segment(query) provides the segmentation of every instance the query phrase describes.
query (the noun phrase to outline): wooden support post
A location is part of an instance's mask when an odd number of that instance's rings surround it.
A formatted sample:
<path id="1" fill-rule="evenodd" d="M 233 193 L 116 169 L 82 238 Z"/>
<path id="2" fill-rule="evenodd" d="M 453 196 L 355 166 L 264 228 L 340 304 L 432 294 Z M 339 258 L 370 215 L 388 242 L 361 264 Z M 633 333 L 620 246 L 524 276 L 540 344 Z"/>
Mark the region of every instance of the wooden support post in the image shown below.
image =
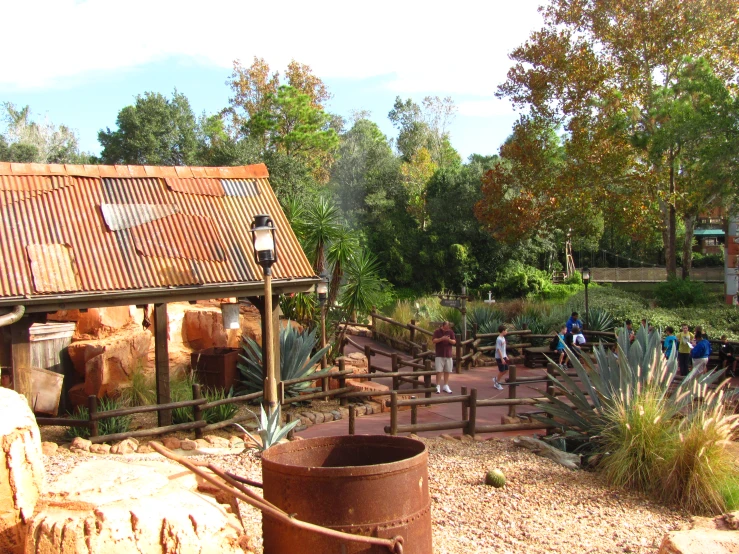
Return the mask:
<path id="1" fill-rule="evenodd" d="M 371 346 L 367 345 L 364 348 L 365 357 L 366 357 L 368 365 L 368 374 L 372 374 L 373 373 L 372 362 L 371 357 L 372 359 L 372 350 Z M 367 380 L 371 382 L 371 378 Z"/>
<path id="2" fill-rule="evenodd" d="M 411 424 L 416 426 L 417 422 L 417 405 L 412 405 L 411 408 Z M 416 399 L 416 396 L 411 396 L 411 399 Z"/>
<path id="3" fill-rule="evenodd" d="M 429 389 L 432 385 L 431 375 L 427 373 L 424 377 L 424 388 Z M 430 372 L 431 370 L 432 363 L 430 359 L 425 359 L 424 364 L 424 368 L 425 372 Z M 427 391 L 424 396 L 428 399 L 431 398 L 431 392 Z"/>
<path id="4" fill-rule="evenodd" d="M 154 321 L 155 355 L 157 404 L 166 404 L 171 402 L 169 365 L 168 344 L 168 330 L 167 307 L 166 303 L 154 304 Z M 172 424 L 172 409 L 168 410 L 162 410 L 158 412 L 158 424 L 160 427 L 167 426 Z"/>
<path id="5" fill-rule="evenodd" d="M 194 422 L 199 422 L 203 420 L 203 411 L 200 405 L 193 405 L 193 416 Z M 192 387 L 192 391 L 193 399 L 197 400 L 202 398 L 201 389 L 201 385 L 195 383 Z M 203 438 L 203 433 L 202 428 L 195 428 L 195 438 L 199 439 Z"/>
<path id="6" fill-rule="evenodd" d="M 398 407 L 397 403 L 398 401 L 397 396 L 397 392 L 393 391 L 391 394 L 391 413 L 390 434 L 394 436 L 397 435 L 398 421 Z"/>
<path id="7" fill-rule="evenodd" d="M 477 389 L 472 388 L 470 392 L 469 399 L 469 418 L 466 426 L 463 433 L 474 437 L 476 432 L 476 419 L 477 397 Z"/>
<path id="8" fill-rule="evenodd" d="M 18 393 L 26 397 L 29 407 L 33 408 L 33 400 L 31 397 L 31 383 L 30 370 L 31 364 L 30 341 L 29 331 L 31 326 L 35 321 L 31 318 L 26 316 L 10 326 L 11 342 L 11 363 L 12 369 L 13 389 Z"/>
<path id="9" fill-rule="evenodd" d="M 273 328 L 272 337 L 273 343 L 272 354 L 275 371 L 275 376 L 276 384 L 281 383 L 281 355 L 280 344 L 281 328 L 280 317 L 282 313 L 279 302 L 279 294 L 274 294 L 272 297 L 271 307 L 272 305 L 272 322 Z"/>
<path id="10" fill-rule="evenodd" d="M 346 377 L 342 374 L 345 370 L 346 366 L 344 357 L 339 359 L 339 364 L 338 364 L 340 375 L 338 378 L 339 384 L 339 388 L 341 389 L 345 388 L 346 384 Z M 340 397 L 340 406 L 347 406 L 348 402 L 348 398 L 344 397 Z"/>
<path id="11" fill-rule="evenodd" d="M 511 384 L 510 383 L 515 383 L 517 380 L 517 370 L 515 365 L 510 365 L 509 368 L 508 382 L 509 382 L 509 399 L 517 399 L 517 385 Z M 509 417 L 513 418 L 517 417 L 516 412 L 516 405 L 510 405 L 509 408 Z"/>
<path id="12" fill-rule="evenodd" d="M 355 435 L 355 430 L 356 410 L 354 404 L 349 405 L 349 412 L 348 435 Z"/>
<path id="13" fill-rule="evenodd" d="M 415 352 L 416 348 L 414 345 L 415 341 L 416 331 L 414 327 L 411 326 L 416 326 L 416 320 L 412 319 L 410 322 L 409 333 L 409 341 L 411 344 L 411 348 L 410 346 L 411 351 L 410 353 L 412 358 L 415 358 Z"/>
<path id="14" fill-rule="evenodd" d="M 94 395 L 89 395 L 87 400 L 87 404 L 89 421 L 91 422 L 90 427 L 90 437 L 97 437 L 99 434 L 99 424 L 97 418 L 97 397 Z"/>
<path id="15" fill-rule="evenodd" d="M 554 387 L 554 383 L 550 379 L 546 385 L 546 393 L 553 396 L 555 392 Z M 551 363 L 547 363 L 547 376 L 555 376 L 555 366 Z M 550 435 L 554 433 L 554 428 L 546 428 L 546 435 Z M 547 416 L 549 419 L 553 419 L 552 415 L 548 414 Z"/>
<path id="16" fill-rule="evenodd" d="M 461 371 L 462 353 L 462 346 L 460 343 L 459 339 L 457 339 L 456 348 L 455 347 L 456 353 L 456 373 L 459 374 L 463 371 Z"/>
<path id="17" fill-rule="evenodd" d="M 289 414 L 286 414 L 286 424 L 288 424 L 295 420 L 295 416 L 291 413 L 287 413 Z M 294 439 L 295 427 L 294 427 L 288 432 L 287 436 L 288 440 L 292 440 Z"/>
<path id="18" fill-rule="evenodd" d="M 370 323 L 371 327 L 370 328 L 371 338 L 376 341 L 377 335 L 375 331 L 376 331 L 376 320 L 375 316 L 376 312 L 376 308 L 373 306 L 370 313 Z"/>
<path id="19" fill-rule="evenodd" d="M 322 392 L 327 392 L 330 390 L 329 379 L 329 378 L 330 377 L 326 376 L 321 378 L 321 388 Z M 328 401 L 329 397 L 327 395 L 325 398 L 324 396 L 324 401 Z M 284 395 L 284 386 L 282 389 Z M 282 382 L 279 384 L 282 385 Z"/>
<path id="20" fill-rule="evenodd" d="M 278 393 L 278 397 L 277 399 L 278 405 L 282 406 L 284 404 L 285 398 L 285 390 L 284 382 L 280 381 L 277 388 Z"/>
<path id="21" fill-rule="evenodd" d="M 464 401 L 460 404 L 462 404 L 462 420 L 467 421 L 468 419 L 468 409 L 469 403 L 468 401 Z M 466 396 L 468 394 L 467 389 L 467 387 L 461 387 L 461 394 L 462 396 Z"/>

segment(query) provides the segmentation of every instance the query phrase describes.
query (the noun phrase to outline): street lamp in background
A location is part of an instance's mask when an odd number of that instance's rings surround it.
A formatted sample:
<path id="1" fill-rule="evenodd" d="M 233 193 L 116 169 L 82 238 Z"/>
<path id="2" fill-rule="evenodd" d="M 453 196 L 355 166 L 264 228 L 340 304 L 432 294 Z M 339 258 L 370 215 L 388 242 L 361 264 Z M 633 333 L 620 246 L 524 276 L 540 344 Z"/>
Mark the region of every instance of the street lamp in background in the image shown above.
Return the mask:
<path id="1" fill-rule="evenodd" d="M 275 236 L 275 226 L 269 215 L 260 214 L 255 216 L 251 226 L 255 260 L 263 269 L 264 289 L 264 315 L 263 346 L 262 350 L 263 356 L 263 370 L 264 374 L 263 397 L 266 410 L 270 415 L 277 410 L 277 386 L 278 376 L 275 371 L 274 362 L 274 349 L 272 318 L 272 304 L 271 267 L 277 260 L 277 252 Z"/>
<path id="2" fill-rule="evenodd" d="M 316 291 L 320 308 L 321 341 L 321 349 L 325 348 L 326 344 L 326 328 L 325 324 L 326 314 L 326 303 L 328 296 L 328 278 L 324 271 L 321 275 L 321 280 L 316 285 Z M 324 369 L 327 365 L 325 352 L 321 359 L 321 369 Z"/>
<path id="3" fill-rule="evenodd" d="M 585 288 L 585 313 L 586 325 L 588 329 L 590 328 L 589 323 L 588 297 L 588 286 L 591 278 L 590 274 L 590 270 L 587 266 L 582 269 L 582 278 Z"/>

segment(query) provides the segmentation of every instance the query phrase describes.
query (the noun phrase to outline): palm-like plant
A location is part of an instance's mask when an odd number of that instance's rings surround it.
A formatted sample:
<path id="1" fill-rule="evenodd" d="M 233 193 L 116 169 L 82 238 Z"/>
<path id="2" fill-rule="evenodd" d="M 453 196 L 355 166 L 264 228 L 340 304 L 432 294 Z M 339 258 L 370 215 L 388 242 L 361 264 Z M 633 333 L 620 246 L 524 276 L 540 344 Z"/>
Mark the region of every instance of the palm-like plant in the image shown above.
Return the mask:
<path id="1" fill-rule="evenodd" d="M 315 319 L 317 308 L 317 301 L 316 296 L 312 293 L 297 293 L 293 295 L 280 295 L 280 307 L 282 312 L 288 319 L 297 321 L 304 325 L 311 325 Z"/>
<path id="2" fill-rule="evenodd" d="M 587 316 L 588 325 L 588 329 L 594 331 L 601 331 L 605 332 L 614 330 L 615 325 L 615 321 L 610 312 L 602 308 L 595 307 L 593 308 L 589 308 Z"/>
<path id="3" fill-rule="evenodd" d="M 311 356 L 312 351 L 317 342 L 317 330 L 300 332 L 294 329 L 289 323 L 280 333 L 280 368 L 281 380 L 288 380 L 307 376 L 315 373 L 317 363 L 328 350 L 328 346 L 319 350 Z M 262 349 L 255 341 L 245 335 L 242 340 L 242 352 L 237 366 L 240 371 L 242 387 L 238 393 L 247 394 L 263 390 L 264 375 Z M 302 392 L 309 392 L 315 390 L 308 381 L 289 385 L 285 387 L 285 396 L 292 397 L 297 396 Z"/>
<path id="4" fill-rule="evenodd" d="M 379 304 L 382 291 L 385 285 L 385 281 L 379 277 L 379 264 L 376 257 L 370 252 L 366 250 L 360 250 L 351 258 L 346 268 L 347 281 L 340 295 L 340 302 L 346 312 L 352 319 L 356 319 L 356 313 L 369 313 L 374 305 Z"/>
<path id="5" fill-rule="evenodd" d="M 356 236 L 347 229 L 342 227 L 336 234 L 328 247 L 326 253 L 326 257 L 328 264 L 331 269 L 331 274 L 328 297 L 328 305 L 332 306 L 336 301 L 341 283 L 346 269 L 350 263 L 352 258 L 359 249 L 359 243 Z"/>
<path id="6" fill-rule="evenodd" d="M 325 255 L 328 245 L 336 239 L 343 229 L 343 223 L 338 206 L 330 199 L 326 197 L 318 197 L 308 208 L 305 213 L 302 234 L 305 243 L 306 253 L 318 275 L 325 270 Z"/>

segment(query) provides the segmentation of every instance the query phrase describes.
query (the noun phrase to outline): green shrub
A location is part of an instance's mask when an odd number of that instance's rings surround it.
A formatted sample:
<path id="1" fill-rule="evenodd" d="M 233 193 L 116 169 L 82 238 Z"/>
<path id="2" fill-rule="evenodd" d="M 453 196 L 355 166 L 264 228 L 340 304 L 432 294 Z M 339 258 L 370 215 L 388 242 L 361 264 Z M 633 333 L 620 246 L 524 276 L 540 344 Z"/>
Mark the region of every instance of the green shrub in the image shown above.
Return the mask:
<path id="1" fill-rule="evenodd" d="M 692 266 L 697 268 L 706 267 L 723 267 L 725 262 L 723 250 L 721 253 L 715 254 L 708 254 L 704 255 L 700 253 L 693 253 Z"/>
<path id="2" fill-rule="evenodd" d="M 525 265 L 518 261 L 510 260 L 503 265 L 498 271 L 494 285 L 496 295 L 506 298 L 526 297 L 535 295 L 539 293 L 547 287 L 551 285 L 550 275 L 531 266 Z"/>
<path id="3" fill-rule="evenodd" d="M 595 350 L 595 361 L 584 357 L 585 365 L 568 350 L 568 356 L 580 380 L 578 384 L 562 370 L 556 370 L 558 376 L 549 378 L 565 398 L 547 394 L 550 403 L 538 405 L 570 436 L 578 438 L 585 449 L 605 456 L 599 466 L 611 484 L 635 489 L 668 503 L 680 505 L 694 513 L 714 514 L 725 509 L 727 492 L 733 486 L 726 480 L 737 474 L 737 466 L 725 445 L 736 436 L 739 415 L 727 415 L 726 381 L 711 389 L 721 375 L 718 371 L 705 374 L 691 373 L 678 384 L 675 380 L 677 372 L 676 354 L 666 361 L 661 351 L 661 335 L 639 328 L 633 344 L 624 330 L 618 332 L 618 356 L 598 345 Z M 553 421 L 537 414 L 536 420 Z"/>
<path id="4" fill-rule="evenodd" d="M 122 389 L 120 398 L 123 405 L 131 407 L 150 405 L 156 403 L 156 391 L 154 378 L 145 372 L 143 366 L 139 364 L 132 371 L 129 385 Z"/>
<path id="5" fill-rule="evenodd" d="M 193 399 L 192 388 L 195 381 L 194 372 L 189 372 L 179 378 L 171 380 L 170 385 L 170 397 L 172 402 L 179 402 Z M 194 420 L 193 411 L 193 407 L 185 407 L 181 408 L 176 408 L 172 410 L 172 416 L 173 424 L 177 424 L 190 422 Z"/>
<path id="6" fill-rule="evenodd" d="M 127 432 L 130 427 L 132 416 L 117 416 L 99 420 L 98 425 L 98 433 L 101 435 L 108 435 Z M 110 399 L 106 397 L 98 400 L 98 413 L 103 412 L 117 410 L 124 407 L 120 401 L 116 399 Z M 82 427 L 70 427 L 65 431 L 65 436 L 70 439 L 77 437 L 90 438 L 90 429 Z M 86 406 L 78 406 L 74 413 L 69 416 L 73 419 L 77 419 L 84 420 L 89 419 L 89 412 Z"/>
<path id="7" fill-rule="evenodd" d="M 659 305 L 668 308 L 693 306 L 707 303 L 710 299 L 707 293 L 704 283 L 687 279 L 679 279 L 675 278 L 658 284 L 655 290 L 655 295 Z"/>

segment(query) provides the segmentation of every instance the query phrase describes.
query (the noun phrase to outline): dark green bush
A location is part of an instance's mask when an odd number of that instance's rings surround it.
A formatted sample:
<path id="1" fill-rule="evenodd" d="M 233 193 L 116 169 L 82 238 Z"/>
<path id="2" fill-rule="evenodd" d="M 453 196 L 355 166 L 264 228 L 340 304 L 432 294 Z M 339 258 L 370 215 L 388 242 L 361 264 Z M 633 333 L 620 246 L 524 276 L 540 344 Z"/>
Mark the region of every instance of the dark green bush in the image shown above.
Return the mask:
<path id="1" fill-rule="evenodd" d="M 663 307 L 669 308 L 693 306 L 707 303 L 710 299 L 707 293 L 704 283 L 687 279 L 680 279 L 674 278 L 662 283 L 658 284 L 655 290 L 655 294 L 658 304 Z"/>
<path id="2" fill-rule="evenodd" d="M 724 266 L 724 253 L 722 252 L 718 254 L 708 254 L 704 255 L 700 253 L 693 253 L 692 266 L 697 268 L 704 267 L 720 267 Z"/>
<path id="3" fill-rule="evenodd" d="M 498 271 L 494 285 L 494 290 L 497 296 L 508 298 L 518 298 L 536 295 L 546 288 L 551 286 L 551 281 L 548 273 L 539 270 L 531 266 L 525 265 L 517 261 L 508 261 Z"/>
<path id="4" fill-rule="evenodd" d="M 119 416 L 101 419 L 98 424 L 98 431 L 100 435 L 107 435 L 128 432 L 133 416 Z M 117 410 L 125 406 L 118 400 L 106 398 L 98 399 L 98 413 L 108 411 Z M 65 433 L 67 438 L 72 439 L 76 437 L 89 438 L 91 429 L 83 427 L 69 427 Z M 73 419 L 85 420 L 89 419 L 89 412 L 86 406 L 78 406 L 75 412 L 69 416 Z"/>

